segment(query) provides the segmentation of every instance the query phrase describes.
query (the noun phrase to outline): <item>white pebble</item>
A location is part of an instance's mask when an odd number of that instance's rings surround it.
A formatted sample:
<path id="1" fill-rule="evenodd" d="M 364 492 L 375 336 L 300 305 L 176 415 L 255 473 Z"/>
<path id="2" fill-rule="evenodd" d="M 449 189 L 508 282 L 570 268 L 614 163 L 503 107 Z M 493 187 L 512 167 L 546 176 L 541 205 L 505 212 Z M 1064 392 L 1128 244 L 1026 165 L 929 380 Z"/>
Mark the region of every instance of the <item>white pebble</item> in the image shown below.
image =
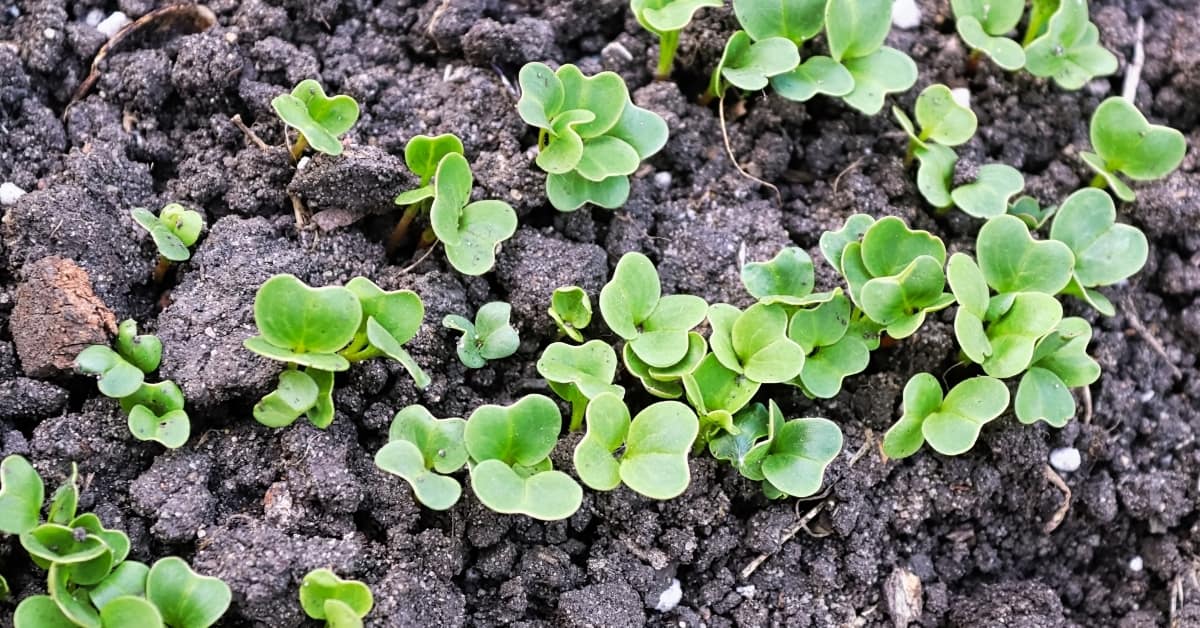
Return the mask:
<path id="1" fill-rule="evenodd" d="M 682 598 L 681 582 L 677 579 L 673 579 L 670 586 L 661 593 L 655 608 L 658 612 L 665 613 L 671 611 L 678 605 Z"/>
<path id="2" fill-rule="evenodd" d="M 18 199 L 26 194 L 25 190 L 10 182 L 0 183 L 0 204 L 5 206 L 14 205 Z"/>
<path id="3" fill-rule="evenodd" d="M 46 28 L 43 32 L 43 36 L 47 39 L 52 40 L 56 38 L 58 34 L 56 30 L 52 28 Z"/>
<path id="4" fill-rule="evenodd" d="M 1148 390 L 1139 394 L 1138 398 L 1140 402 L 1144 403 L 1148 402 L 1154 398 L 1155 394 L 1154 390 Z"/>
<path id="5" fill-rule="evenodd" d="M 749 599 L 753 599 L 756 593 L 756 585 L 744 585 L 746 586 L 737 587 L 735 590 L 738 594 L 744 598 Z"/>
<path id="6" fill-rule="evenodd" d="M 1072 472 L 1078 470 L 1081 464 L 1081 455 L 1078 449 L 1071 447 L 1065 447 L 1052 450 L 1049 456 L 1049 461 L 1052 466 L 1059 471 L 1066 472 Z"/>
<path id="7" fill-rule="evenodd" d="M 88 26 L 95 27 L 104 19 L 105 15 L 101 9 L 93 8 L 86 14 L 84 21 Z"/>
<path id="8" fill-rule="evenodd" d="M 916 28 L 920 25 L 921 19 L 921 11 L 915 0 L 898 0 L 893 4 L 892 17 L 892 22 L 898 28 L 907 30 Z"/>
<path id="9" fill-rule="evenodd" d="M 97 30 L 104 34 L 107 37 L 111 38 L 120 30 L 131 22 L 127 15 L 122 12 L 118 11 L 113 13 L 96 25 Z"/>
<path id="10" fill-rule="evenodd" d="M 1144 565 L 1143 559 L 1139 556 L 1134 556 L 1129 562 L 1129 569 L 1134 572 L 1139 572 L 1143 569 Z"/>
<path id="11" fill-rule="evenodd" d="M 660 171 L 655 174 L 654 181 L 655 186 L 663 190 L 669 189 L 672 182 L 672 176 L 670 172 L 664 171 Z"/>
<path id="12" fill-rule="evenodd" d="M 969 109 L 971 105 L 970 103 L 971 99 L 969 88 L 953 88 L 951 91 L 951 95 L 954 101 L 961 106 Z"/>
<path id="13" fill-rule="evenodd" d="M 296 170 L 302 170 L 307 166 L 310 161 L 310 157 L 304 155 L 299 161 L 296 166 Z"/>

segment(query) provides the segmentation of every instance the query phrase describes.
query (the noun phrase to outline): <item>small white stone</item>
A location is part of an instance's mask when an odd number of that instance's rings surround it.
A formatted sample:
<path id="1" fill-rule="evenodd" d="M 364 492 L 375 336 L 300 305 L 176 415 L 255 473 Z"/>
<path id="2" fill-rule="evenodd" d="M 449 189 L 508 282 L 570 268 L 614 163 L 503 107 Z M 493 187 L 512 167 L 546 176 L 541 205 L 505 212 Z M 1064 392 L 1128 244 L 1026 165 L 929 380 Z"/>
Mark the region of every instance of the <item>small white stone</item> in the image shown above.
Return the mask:
<path id="1" fill-rule="evenodd" d="M 898 0 L 893 4 L 892 17 L 892 23 L 898 28 L 906 30 L 913 29 L 919 26 L 921 21 L 921 11 L 915 0 Z"/>
<path id="2" fill-rule="evenodd" d="M 1078 449 L 1071 447 L 1065 447 L 1052 450 L 1049 456 L 1049 462 L 1056 470 L 1064 472 L 1073 472 L 1079 469 L 1081 462 L 1081 455 Z"/>
<path id="3" fill-rule="evenodd" d="M 1154 398 L 1155 394 L 1154 390 L 1148 390 L 1139 394 L 1138 398 L 1140 402 L 1145 403 L 1149 401 Z"/>
<path id="4" fill-rule="evenodd" d="M 43 32 L 43 36 L 47 39 L 52 40 L 56 38 L 58 34 L 56 30 L 52 28 L 46 28 Z"/>
<path id="5" fill-rule="evenodd" d="M 969 89 L 965 88 L 953 88 L 951 91 L 951 95 L 954 101 L 961 106 L 969 109 L 971 105 L 971 97 Z"/>
<path id="6" fill-rule="evenodd" d="M 301 170 L 307 166 L 310 160 L 311 159 L 307 156 L 301 158 L 296 167 L 297 170 Z"/>
<path id="7" fill-rule="evenodd" d="M 84 21 L 88 26 L 95 27 L 104 19 L 105 15 L 101 9 L 97 8 L 92 8 L 87 14 Z"/>
<path id="8" fill-rule="evenodd" d="M 744 598 L 749 599 L 753 599 L 756 593 L 756 586 L 751 584 L 735 588 L 735 590 L 738 594 Z"/>
<path id="9" fill-rule="evenodd" d="M 672 579 L 671 585 L 661 593 L 655 608 L 658 612 L 664 613 L 669 612 L 678 605 L 682 598 L 681 582 L 677 579 Z"/>
<path id="10" fill-rule="evenodd" d="M 0 183 L 0 204 L 5 206 L 14 205 L 18 199 L 25 195 L 27 192 L 11 182 Z"/>
<path id="11" fill-rule="evenodd" d="M 104 34 L 107 37 L 111 38 L 120 30 L 131 22 L 131 21 L 125 13 L 118 11 L 113 13 L 96 25 L 97 30 Z"/>
<path id="12" fill-rule="evenodd" d="M 670 172 L 664 171 L 660 171 L 655 174 L 654 181 L 655 186 L 663 190 L 669 189 L 672 182 L 672 176 Z"/>
<path id="13" fill-rule="evenodd" d="M 1129 562 L 1129 569 L 1134 572 L 1139 572 L 1144 568 L 1144 563 L 1142 557 L 1138 556 L 1134 556 Z"/>

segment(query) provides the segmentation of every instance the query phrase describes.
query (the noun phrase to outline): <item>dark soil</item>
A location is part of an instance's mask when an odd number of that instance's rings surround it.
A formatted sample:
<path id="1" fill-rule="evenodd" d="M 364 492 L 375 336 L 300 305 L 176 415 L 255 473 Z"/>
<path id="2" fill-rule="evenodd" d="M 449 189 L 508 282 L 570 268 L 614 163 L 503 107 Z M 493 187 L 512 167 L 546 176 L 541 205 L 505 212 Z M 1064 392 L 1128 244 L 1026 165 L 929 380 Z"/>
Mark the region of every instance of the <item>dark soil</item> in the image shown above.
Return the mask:
<path id="1" fill-rule="evenodd" d="M 1070 302 L 1097 330 L 1091 349 L 1105 373 L 1089 390 L 1091 412 L 1061 430 L 1022 426 L 1010 415 L 988 426 L 973 452 L 951 459 L 926 451 L 902 462 L 882 461 L 877 444 L 895 418 L 902 385 L 916 371 L 945 372 L 956 360 L 949 313 L 933 318 L 917 336 L 886 349 L 835 400 L 814 402 L 784 388 L 770 391 L 790 416 L 827 416 L 846 432 L 846 451 L 830 467 L 827 499 L 771 503 L 731 469 L 697 458 L 684 496 L 661 504 L 625 491 L 586 494 L 581 510 L 567 521 L 548 523 L 490 513 L 469 496 L 446 514 L 419 508 L 404 482 L 375 470 L 372 460 L 397 409 L 420 402 L 438 416 L 464 416 L 479 404 L 546 390 L 533 364 L 554 333 L 545 312 L 553 287 L 577 283 L 595 294 L 622 253 L 642 250 L 659 264 L 665 289 L 744 305 L 738 261 L 764 259 L 791 241 L 817 255 L 818 236 L 853 213 L 892 214 L 944 236 L 951 249 L 971 249 L 978 223 L 956 212 L 937 217 L 924 205 L 902 163 L 904 136 L 886 114 L 868 118 L 824 98 L 805 105 L 754 95 L 728 126 L 733 149 L 748 171 L 780 185 L 783 202 L 740 176 L 724 153 L 715 109 L 694 103 L 733 23 L 728 11 L 707 10 L 684 36 L 674 83 L 649 83 L 657 44 L 635 24 L 624 0 L 317 0 L 213 0 L 220 24 L 206 32 L 116 49 L 87 97 L 67 108 L 104 37 L 87 22 L 119 9 L 136 18 L 160 4 L 150 0 L 0 0 L 0 179 L 30 192 L 4 210 L 0 270 L 0 453 L 27 455 L 53 487 L 77 460 L 87 481 L 81 504 L 130 534 L 137 560 L 176 554 L 231 585 L 235 600 L 222 625 L 300 626 L 305 622 L 296 598 L 299 579 L 316 566 L 366 581 L 376 594 L 372 626 L 892 626 L 1200 626 L 1200 373 L 1200 178 L 1194 151 L 1169 179 L 1143 187 L 1122 215 L 1151 236 L 1150 260 L 1143 272 L 1111 292 L 1119 314 L 1106 320 Z M 256 286 L 279 271 L 322 286 L 365 274 L 386 289 L 414 288 L 427 304 L 426 322 L 410 350 L 435 383 L 419 392 L 396 363 L 368 363 L 338 379 L 336 421 L 324 432 L 303 424 L 272 431 L 251 420 L 250 407 L 272 385 L 278 366 L 241 349 L 254 330 L 251 307 Z M 513 109 L 518 67 L 533 61 L 574 62 L 588 73 L 610 68 L 624 75 L 638 104 L 660 113 L 670 125 L 671 142 L 635 178 L 626 208 L 558 214 L 545 201 L 531 133 Z M 896 100 L 906 107 L 929 82 L 970 88 L 981 131 L 961 150 L 965 166 L 1001 160 L 1021 169 L 1039 200 L 1055 204 L 1090 178 L 1075 154 L 1087 144 L 1087 117 L 1103 98 L 1119 90 L 1126 68 L 1075 93 L 983 63 L 971 74 L 944 0 L 921 0 L 922 27 L 892 33 L 889 43 L 912 54 L 922 72 L 917 87 Z M 382 244 L 396 219 L 388 199 L 412 183 L 399 157 L 414 133 L 458 133 L 475 170 L 479 196 L 511 202 L 523 221 L 487 278 L 464 278 L 435 254 L 406 273 L 411 251 L 389 259 Z M 193 422 L 193 438 L 177 452 L 132 439 L 116 402 L 98 396 L 92 381 L 71 375 L 57 354 L 37 355 L 38 339 L 87 302 L 138 321 L 165 343 L 161 375 L 182 385 Z M 1200 6 L 1192 0 L 1098 0 L 1091 7 L 1105 46 L 1132 59 L 1137 19 L 1145 19 L 1145 64 L 1136 98 L 1147 115 L 1200 141 Z M 358 99 L 364 112 L 341 159 L 318 157 L 296 174 L 268 101 L 309 76 Z M 498 299 L 511 301 L 523 341 L 517 355 L 473 372 L 460 365 L 441 319 Z M 155 286 L 153 246 L 128 215 L 131 206 L 159 207 L 170 199 L 198 208 L 210 223 L 194 257 Z M 44 578 L 12 539 L 3 539 L 0 568 L 16 595 L 0 604 L 0 625 L 9 625 L 15 600 L 44 589 Z M 1070 497 L 1046 478 L 1049 451 L 1077 447 L 1083 466 L 1063 475 Z M 330 230 L 296 231 L 289 191 L 304 200 Z M 274 149 L 262 151 L 229 121 L 237 113 Z M 79 268 L 91 278 L 87 292 L 75 284 Z M 832 271 L 820 261 L 818 281 L 832 283 Z M 1070 506 L 1054 531 L 1055 513 L 1067 498 Z"/>

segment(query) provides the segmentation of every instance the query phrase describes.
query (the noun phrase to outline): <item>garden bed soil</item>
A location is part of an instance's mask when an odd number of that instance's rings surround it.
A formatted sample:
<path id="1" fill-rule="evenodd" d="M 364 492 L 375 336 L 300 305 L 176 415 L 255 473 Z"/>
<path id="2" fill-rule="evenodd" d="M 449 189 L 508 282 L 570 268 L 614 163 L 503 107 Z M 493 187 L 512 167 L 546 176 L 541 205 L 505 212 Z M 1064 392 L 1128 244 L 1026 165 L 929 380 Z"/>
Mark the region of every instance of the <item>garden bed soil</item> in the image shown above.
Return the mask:
<path id="1" fill-rule="evenodd" d="M 623 0 L 211 1 L 219 25 L 203 33 L 136 43 L 110 53 L 91 92 L 67 107 L 105 37 L 87 23 L 118 9 L 135 18 L 158 6 L 150 0 L 0 1 L 0 179 L 30 192 L 4 208 L 0 265 L 0 455 L 25 454 L 54 487 L 78 461 L 84 486 L 81 506 L 131 535 L 134 560 L 179 555 L 231 585 L 234 601 L 221 625 L 304 626 L 296 588 L 306 571 L 322 566 L 369 583 L 377 601 L 368 623 L 379 626 L 891 626 L 1200 626 L 1200 442 L 1200 228 L 1200 179 L 1194 151 L 1167 180 L 1143 186 L 1121 215 L 1151 238 L 1145 270 L 1111 292 L 1118 314 L 1107 319 L 1070 300 L 1067 312 L 1086 317 L 1097 331 L 1090 350 L 1105 370 L 1080 417 L 1061 430 L 1019 424 L 1010 414 L 987 426 L 973 452 L 952 459 L 927 451 L 903 461 L 884 461 L 878 442 L 898 414 L 901 387 L 916 372 L 946 373 L 958 360 L 949 312 L 934 316 L 917 335 L 875 353 L 868 372 L 849 378 L 837 400 L 812 401 L 783 386 L 769 391 L 789 416 L 828 416 L 845 431 L 846 448 L 827 473 L 828 493 L 810 500 L 769 502 L 753 484 L 707 457 L 693 459 L 691 487 L 678 499 L 656 503 L 628 491 L 586 492 L 582 508 L 568 520 L 549 523 L 491 513 L 469 495 L 444 514 L 419 507 L 402 481 L 377 470 L 371 462 L 397 409 L 420 402 L 438 416 L 467 416 L 475 406 L 548 390 L 533 365 L 555 333 L 546 312 L 553 288 L 576 283 L 595 295 L 622 253 L 641 250 L 658 263 L 665 289 L 746 306 L 738 263 L 765 259 L 792 242 L 819 258 L 817 238 L 855 212 L 897 216 L 945 238 L 951 250 L 971 250 L 979 223 L 957 212 L 937 216 L 925 205 L 902 161 L 906 138 L 886 113 L 868 118 L 828 98 L 800 104 L 757 94 L 732 110 L 727 132 L 735 155 L 750 173 L 778 184 L 782 199 L 738 174 L 723 149 L 716 109 L 696 100 L 734 22 L 728 10 L 705 10 L 684 35 L 674 82 L 650 82 L 657 43 L 638 27 Z M 1143 18 L 1145 59 L 1136 101 L 1148 115 L 1200 141 L 1199 5 L 1191 0 L 1105 0 L 1091 3 L 1103 44 L 1123 59 L 1118 74 L 1073 92 L 983 63 L 970 73 L 946 1 L 921 0 L 921 27 L 891 32 L 889 44 L 909 52 L 922 72 L 916 87 L 895 100 L 907 109 L 922 87 L 937 82 L 970 89 L 980 131 L 961 151 L 963 169 L 998 160 L 1020 169 L 1038 200 L 1054 204 L 1091 179 L 1076 153 L 1087 146 L 1087 119 L 1102 99 L 1119 91 Z M 254 329 L 251 307 L 257 285 L 283 271 L 319 286 L 365 275 L 386 289 L 413 288 L 425 299 L 426 320 L 410 350 L 434 381 L 422 392 L 396 363 L 369 362 L 338 378 L 336 421 L 324 432 L 302 423 L 273 431 L 251 420 L 250 406 L 273 385 L 279 367 L 241 348 Z M 671 140 L 637 175 L 626 208 L 560 214 L 548 206 L 533 157 L 535 136 L 514 111 L 516 72 L 527 61 L 573 62 L 589 73 L 609 68 L 624 76 L 636 102 L 667 119 Z M 408 270 L 418 252 L 386 256 L 383 242 L 397 217 L 390 197 L 414 184 L 399 158 L 410 136 L 447 132 L 461 136 L 476 174 L 478 196 L 512 203 L 522 224 L 500 253 L 495 273 L 477 279 L 456 274 L 438 252 Z M 112 323 L 92 309 L 98 301 L 119 319 L 134 318 L 165 343 L 161 377 L 176 380 L 186 394 L 194 435 L 176 452 L 131 438 L 118 405 L 37 348 L 85 343 L 56 329 L 70 312 L 93 312 L 72 322 L 75 335 Z M 363 113 L 341 158 L 317 156 L 296 174 L 268 101 L 306 77 L 359 99 Z M 509 300 L 523 341 L 517 355 L 473 371 L 459 364 L 443 315 L 470 313 L 489 300 Z M 127 211 L 177 200 L 204 213 L 209 225 L 193 256 L 158 286 L 150 280 L 156 254 Z M 0 541 L 0 569 L 16 595 L 0 604 L 0 625 L 10 625 L 15 600 L 44 590 L 44 578 L 10 537 Z M 1076 447 L 1083 464 L 1054 482 L 1045 469 L 1052 449 Z M 331 231 L 296 229 L 289 193 L 301 197 Z M 274 149 L 262 150 L 229 121 L 237 113 Z M 564 469 L 576 437 L 567 436 L 554 455 Z M 833 271 L 818 259 L 818 285 L 833 286 Z M 82 269 L 91 287 L 74 285 Z"/>

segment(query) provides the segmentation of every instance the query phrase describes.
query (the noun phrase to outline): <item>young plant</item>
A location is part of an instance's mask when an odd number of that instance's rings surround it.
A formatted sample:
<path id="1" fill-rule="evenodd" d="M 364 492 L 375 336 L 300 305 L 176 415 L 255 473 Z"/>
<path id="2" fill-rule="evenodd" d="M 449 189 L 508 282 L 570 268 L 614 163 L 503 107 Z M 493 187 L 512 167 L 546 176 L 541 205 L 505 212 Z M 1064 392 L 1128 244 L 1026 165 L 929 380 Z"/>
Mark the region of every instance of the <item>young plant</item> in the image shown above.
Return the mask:
<path id="1" fill-rule="evenodd" d="M 704 337 L 692 330 L 688 335 L 688 351 L 680 361 L 668 367 L 657 367 L 651 366 L 639 358 L 627 342 L 622 349 L 622 358 L 627 370 L 641 381 L 645 390 L 654 396 L 665 399 L 676 399 L 684 394 L 682 379 L 685 375 L 695 370 L 708 353 L 708 345 Z"/>
<path id="2" fill-rule="evenodd" d="M 33 467 L 24 457 L 17 455 L 9 455 L 0 464 L 0 532 L 17 535 L 26 533 L 38 525 L 45 494 L 45 489 L 42 479 Z"/>
<path id="3" fill-rule="evenodd" d="M 195 244 L 204 227 L 203 219 L 199 213 L 185 208 L 177 203 L 170 203 L 162 208 L 158 217 L 145 208 L 133 208 L 131 214 L 137 224 L 147 231 L 151 235 L 159 254 L 159 259 L 154 274 L 155 283 L 161 283 L 173 262 L 181 262 L 190 259 L 190 247 Z"/>
<path id="4" fill-rule="evenodd" d="M 1007 209 L 1007 213 L 1021 219 L 1032 230 L 1038 230 L 1047 223 L 1057 212 L 1057 206 L 1052 205 L 1043 207 L 1036 199 L 1030 196 L 1022 196 L 1011 203 Z"/>
<path id="5" fill-rule="evenodd" d="M 1000 415 L 1008 406 L 1010 396 L 1007 387 L 999 380 L 989 377 L 974 377 L 960 382 L 943 397 L 943 388 L 934 376 L 928 373 L 920 373 L 909 380 L 903 391 L 903 416 L 886 432 L 883 444 L 883 453 L 893 459 L 905 458 L 915 453 L 926 441 L 935 450 L 944 455 L 960 455 L 973 447 L 983 426 Z"/>
<path id="6" fill-rule="evenodd" d="M 1097 27 L 1089 21 L 1087 0 L 1060 0 L 1044 32 L 1025 47 L 1026 69 L 1035 76 L 1053 79 L 1062 89 L 1073 90 L 1079 89 L 1095 77 L 1111 75 L 1118 70 L 1118 60 L 1111 52 L 1099 45 L 1099 32 Z M 1044 2 L 1034 2 L 1035 14 L 1039 4 L 1048 4 Z M 1031 18 L 1030 33 L 1036 26 Z"/>
<path id="7" fill-rule="evenodd" d="M 659 276 L 652 262 L 642 254 L 633 252 L 624 255 L 618 263 L 611 280 L 602 288 L 599 299 L 601 314 L 609 328 L 624 339 L 636 357 L 651 367 L 668 368 L 677 365 L 688 355 L 691 348 L 688 332 L 704 320 L 707 310 L 704 300 L 692 295 L 674 295 L 662 296 Z"/>
<path id="8" fill-rule="evenodd" d="M 405 147 L 405 161 L 408 168 L 419 180 L 418 187 L 399 194 L 394 200 L 396 205 L 405 207 L 404 213 L 389 237 L 386 248 L 390 254 L 407 241 L 410 227 L 418 217 L 428 214 L 436 192 L 433 182 L 438 167 L 444 157 L 450 153 L 465 154 L 462 142 L 455 134 L 443 134 L 437 136 L 417 135 L 410 139 Z M 429 229 L 424 235 L 422 244 L 431 245 L 435 237 Z"/>
<path id="9" fill-rule="evenodd" d="M 1089 386 L 1099 378 L 1101 370 L 1097 362 L 1087 355 L 1086 350 L 1092 334 L 1091 326 L 1083 318 L 1069 317 L 1062 320 L 1054 332 L 1041 339 L 1035 348 L 1031 365 L 1020 380 L 1014 402 L 1014 409 L 1018 419 L 1027 425 L 1041 420 L 1054 427 L 1063 427 L 1075 414 L 1076 406 L 1070 388 Z"/>
<path id="10" fill-rule="evenodd" d="M 842 97 L 847 104 L 867 115 L 874 115 L 882 109 L 886 94 L 907 91 L 917 80 L 917 68 L 912 59 L 902 52 L 883 44 L 890 29 L 893 0 L 829 0 L 825 6 L 825 29 L 831 60 L 845 67 L 853 80 L 853 89 Z"/>
<path id="11" fill-rule="evenodd" d="M 578 509 L 582 501 L 582 489 L 570 476 L 553 468 L 549 456 L 556 443 L 561 426 L 561 416 L 555 403 L 543 395 L 529 395 L 508 406 L 484 405 L 475 410 L 468 419 L 464 434 L 467 450 L 473 463 L 469 470 L 473 491 L 482 503 L 492 510 L 504 514 L 522 514 L 541 520 L 558 520 L 567 518 Z"/>
<path id="12" fill-rule="evenodd" d="M 171 449 L 180 448 L 190 436 L 190 419 L 184 408 L 185 402 L 182 390 L 173 381 L 167 380 L 154 384 L 144 384 L 133 394 L 120 399 L 119 403 L 128 416 L 128 426 L 132 434 L 141 441 L 153 440 Z"/>
<path id="13" fill-rule="evenodd" d="M 293 275 L 281 274 L 269 278 L 257 291 L 254 306 L 254 317 L 260 335 L 249 338 L 243 344 L 249 350 L 265 357 L 287 363 L 289 368 L 281 373 L 279 387 L 254 407 L 255 420 L 272 427 L 284 427 L 305 414 L 316 427 L 326 428 L 334 418 L 332 395 L 335 373 L 349 369 L 351 363 L 382 356 L 386 356 L 402 364 L 420 389 L 429 384 L 429 379 L 403 347 L 418 331 L 424 316 L 424 307 L 418 295 L 409 290 L 385 291 L 366 278 L 356 277 L 344 286 L 310 287 Z"/>
<path id="14" fill-rule="evenodd" d="M 1024 178 L 1018 170 L 1005 164 L 988 164 L 980 167 L 975 181 L 953 189 L 950 195 L 954 205 L 973 217 L 986 219 L 1008 213 L 1011 206 L 1009 200 L 1024 189 Z"/>
<path id="15" fill-rule="evenodd" d="M 720 303 L 709 307 L 708 318 L 712 331 L 709 340 L 712 352 L 724 367 L 755 382 L 768 384 L 787 382 L 798 376 L 803 369 L 805 358 L 805 350 L 787 336 L 789 318 L 786 309 L 781 305 L 755 304 L 743 312 L 731 305 Z"/>
<path id="16" fill-rule="evenodd" d="M 941 84 L 935 84 L 925 89 L 917 98 L 914 109 L 916 124 L 898 107 L 892 107 L 893 115 L 909 138 L 905 162 L 909 164 L 914 156 L 921 162 L 918 171 L 918 188 L 929 203 L 939 208 L 949 207 L 953 202 L 949 188 L 957 156 L 952 148 L 970 140 L 977 128 L 977 118 L 970 108 L 957 102 L 949 88 Z"/>
<path id="17" fill-rule="evenodd" d="M 519 73 L 522 94 L 516 108 L 525 122 L 539 129 L 537 165 L 547 173 L 547 194 L 552 205 L 561 212 L 573 211 L 587 203 L 610 209 L 618 208 L 627 200 L 630 186 L 628 177 L 636 171 L 641 162 L 659 151 L 666 143 L 668 132 L 666 122 L 656 114 L 633 104 L 624 81 L 614 72 L 603 72 L 588 78 L 574 65 L 565 65 L 554 71 L 542 63 L 528 63 Z"/>
<path id="18" fill-rule="evenodd" d="M 740 30 L 734 33 L 727 42 L 722 56 L 711 77 L 706 98 L 723 98 L 728 87 L 733 86 L 746 91 L 762 90 L 770 84 L 772 78 L 794 70 L 801 63 L 797 46 L 791 41 L 783 37 L 770 37 L 755 41 L 747 32 Z"/>
<path id="19" fill-rule="evenodd" d="M 759 42 L 772 38 L 783 38 L 791 42 L 797 50 L 803 43 L 819 34 L 825 25 L 825 0 L 783 0 L 776 2 L 764 2 L 760 0 L 734 0 L 733 5 L 735 15 L 745 31 L 753 41 Z M 819 93 L 841 98 L 854 90 L 854 78 L 845 67 L 828 56 L 814 55 L 790 70 L 770 77 L 771 87 L 783 97 L 797 101 L 806 101 Z"/>
<path id="20" fill-rule="evenodd" d="M 574 451 L 574 464 L 581 481 L 592 489 L 603 491 L 613 490 L 623 483 L 637 493 L 659 500 L 671 499 L 683 493 L 690 481 L 688 454 L 698 433 L 699 424 L 695 413 L 684 404 L 673 401 L 657 402 L 647 407 L 631 420 L 629 410 L 618 395 L 603 393 L 595 397 L 587 409 L 587 432 Z M 619 459 L 613 455 L 620 451 Z"/>
<path id="21" fill-rule="evenodd" d="M 1069 282 L 1074 264 L 1074 256 L 1068 246 L 1056 240 L 1035 240 L 1024 222 L 1014 216 L 1004 215 L 989 219 L 980 230 L 976 242 L 976 252 L 979 267 L 988 286 L 1001 295 L 1024 292 L 1035 292 L 1051 295 L 1059 294 Z"/>
<path id="22" fill-rule="evenodd" d="M 852 306 L 848 298 L 838 288 L 830 300 L 809 309 L 799 309 L 792 314 L 788 328 L 788 337 L 801 348 L 805 355 L 802 370 L 792 383 L 799 385 L 808 397 L 833 398 L 840 390 L 845 377 L 862 372 L 869 364 L 871 348 L 869 322 L 861 312 Z"/>
<path id="23" fill-rule="evenodd" d="M 456 504 L 461 494 L 461 484 L 449 475 L 461 469 L 467 462 L 468 456 L 464 442 L 465 421 L 460 418 L 437 419 L 421 405 L 411 405 L 396 414 L 389 430 L 389 442 L 375 455 L 375 463 L 380 469 L 402 478 L 411 486 L 418 501 L 433 510 L 445 510 Z"/>
<path id="24" fill-rule="evenodd" d="M 551 306 L 548 312 L 551 318 L 555 323 L 560 333 L 577 342 L 583 342 L 582 330 L 590 324 L 593 313 L 590 297 L 583 289 L 577 286 L 568 286 L 555 289 L 551 299 Z"/>
<path id="25" fill-rule="evenodd" d="M 972 59 L 976 59 L 980 53 L 986 54 L 1002 68 L 1011 71 L 1017 70 L 1025 65 L 1025 52 L 1020 44 L 1006 36 L 1010 32 L 1018 25 L 1025 9 L 1025 0 L 952 0 L 951 5 L 955 18 L 957 32 L 972 50 Z"/>
<path id="26" fill-rule="evenodd" d="M 791 307 L 801 307 L 821 303 L 833 298 L 833 293 L 812 293 L 815 281 L 814 268 L 811 258 L 804 250 L 797 247 L 785 247 L 768 262 L 750 262 L 743 266 L 740 275 L 741 280 L 748 293 L 761 303 L 767 305 L 778 304 Z"/>
<path id="27" fill-rule="evenodd" d="M 734 416 L 751 401 L 760 389 L 760 384 L 724 366 L 715 354 L 708 354 L 692 371 L 682 376 L 682 380 L 687 399 L 700 417 L 699 443 L 705 443 L 722 431 L 736 433 L 737 429 L 734 424 Z"/>
<path id="28" fill-rule="evenodd" d="M 319 620 L 325 620 L 327 628 L 361 628 L 363 624 L 362 619 L 369 613 L 373 606 L 373 597 L 368 586 L 362 582 L 340 578 L 331 569 L 321 568 L 309 572 L 303 579 L 299 592 L 301 605 L 308 617 Z"/>
<path id="29" fill-rule="evenodd" d="M 1115 315 L 1115 307 L 1096 287 L 1113 285 L 1130 277 L 1141 270 L 1148 258 L 1148 243 L 1144 234 L 1134 226 L 1115 223 L 1116 213 L 1114 203 L 1109 195 L 1095 188 L 1087 188 L 1075 192 L 1064 201 L 1051 226 L 1050 237 L 1066 245 L 1072 251 L 1074 262 L 1070 280 L 1063 292 L 1078 297 L 1106 316 Z"/>
<path id="30" fill-rule="evenodd" d="M 630 7 L 640 25 L 659 38 L 659 58 L 654 77 L 660 81 L 669 78 L 673 66 L 673 62 L 679 43 L 680 33 L 690 22 L 698 10 L 705 7 L 721 8 L 724 0 L 631 0 Z"/>
<path id="31" fill-rule="evenodd" d="M 315 150 L 333 156 L 340 155 L 344 149 L 340 139 L 359 119 L 359 104 L 349 95 L 339 95 L 327 97 L 321 85 L 316 80 L 306 79 L 297 84 L 290 94 L 282 94 L 272 100 L 272 106 L 283 122 L 297 131 L 297 137 L 291 148 L 292 161 L 298 161 L 306 148 L 311 145 Z"/>
<path id="32" fill-rule="evenodd" d="M 1117 174 L 1123 174 L 1134 181 L 1151 181 L 1166 177 L 1179 166 L 1186 152 L 1186 141 L 1182 133 L 1169 127 L 1150 124 L 1132 103 L 1120 97 L 1109 97 L 1093 113 L 1089 130 L 1091 144 L 1095 152 L 1080 151 L 1080 157 L 1096 174 L 1092 182 L 1093 187 L 1109 187 L 1118 198 L 1127 202 L 1135 200 L 1135 193 Z"/>
<path id="33" fill-rule="evenodd" d="M 457 345 L 457 353 L 461 362 L 469 368 L 483 368 L 489 360 L 501 359 L 513 355 L 519 347 L 520 341 L 517 331 L 510 325 L 511 305 L 505 302 L 490 302 L 480 307 L 476 314 L 474 323 L 461 316 L 455 315 L 446 315 L 443 320 L 443 326 L 462 333 Z"/>
<path id="34" fill-rule="evenodd" d="M 738 413 L 734 420 L 736 432 L 723 434 L 709 441 L 709 450 L 715 458 L 727 461 L 744 476 L 752 480 L 761 482 L 765 494 L 773 499 L 789 495 L 803 498 L 816 494 L 822 485 L 826 467 L 840 454 L 843 444 L 843 435 L 835 423 L 823 418 L 804 418 L 785 421 L 782 413 L 774 401 L 769 401 L 766 409 L 759 402 Z"/>
<path id="35" fill-rule="evenodd" d="M 617 358 L 612 347 L 601 340 L 593 340 L 578 346 L 561 343 L 553 343 L 547 347 L 537 362 L 538 373 L 547 380 L 552 390 L 560 397 L 572 405 L 570 429 L 574 431 L 582 427 L 586 409 L 591 401 L 604 393 L 621 399 L 625 393 L 621 386 L 613 384 L 617 366 Z"/>

